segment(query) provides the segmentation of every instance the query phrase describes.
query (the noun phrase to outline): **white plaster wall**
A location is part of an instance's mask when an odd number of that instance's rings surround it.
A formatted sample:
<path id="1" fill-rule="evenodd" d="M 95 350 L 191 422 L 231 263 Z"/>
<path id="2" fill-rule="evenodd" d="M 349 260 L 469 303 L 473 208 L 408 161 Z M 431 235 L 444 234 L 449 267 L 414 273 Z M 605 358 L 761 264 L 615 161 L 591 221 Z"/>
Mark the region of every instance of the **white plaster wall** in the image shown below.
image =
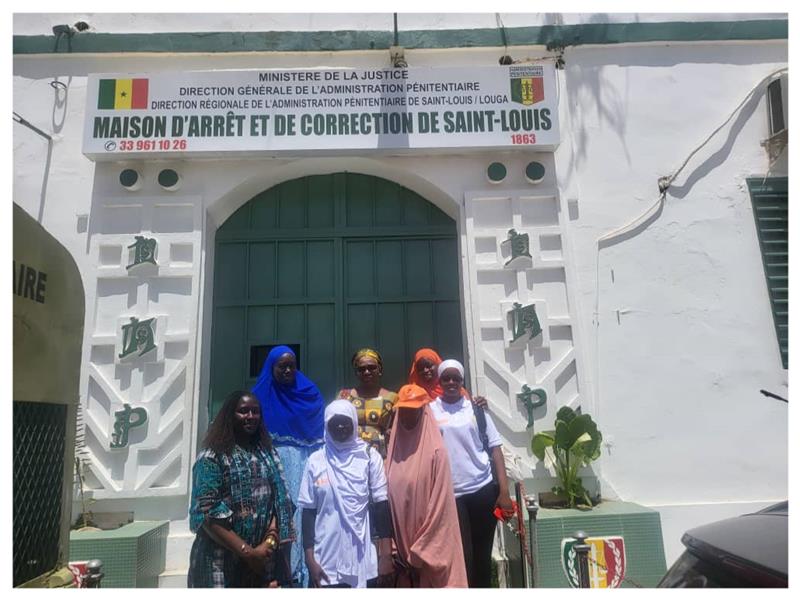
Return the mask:
<path id="1" fill-rule="evenodd" d="M 763 95 L 748 105 L 699 152 L 674 183 L 661 214 L 643 231 L 598 253 L 596 238 L 636 218 L 657 200 L 657 178 L 670 173 L 732 112 L 754 84 L 787 61 L 786 42 L 756 42 L 567 48 L 565 70 L 560 73 L 562 144 L 554 156 L 560 194 L 570 207 L 569 223 L 577 312 L 585 362 L 585 398 L 607 441 L 597 471 L 604 477 L 603 494 L 652 506 L 661 511 L 668 565 L 678 555 L 680 534 L 688 527 L 787 497 L 787 406 L 759 396 L 761 387 L 786 396 L 787 373 L 781 368 L 745 177 L 767 174 L 766 154 L 758 143 L 767 135 Z M 385 52 L 356 53 L 213 56 L 71 56 L 14 58 L 13 110 L 54 137 L 49 155 L 47 141 L 14 123 L 14 199 L 70 249 L 85 279 L 92 269 L 83 215 L 90 214 L 95 166 L 80 154 L 86 73 L 194 69 L 317 66 L 384 66 Z M 525 185 L 516 174 L 532 158 L 521 152 L 502 155 L 280 160 L 269 162 L 169 162 L 184 175 L 183 193 L 196 195 L 208 211 L 204 245 L 211 248 L 213 229 L 255 192 L 292 177 L 342 169 L 343 165 L 407 184 L 455 217 L 465 191 L 485 188 L 485 165 L 499 157 L 509 168 L 506 190 Z M 165 509 L 184 537 L 186 497 L 99 502 L 92 510 L 136 508 L 138 519 Z M 496 50 L 418 51 L 406 56 L 415 65 L 497 64 Z M 204 29 L 204 20 L 148 21 L 153 16 L 105 15 L 118 31 Z M 356 28 L 343 23 L 372 23 L 376 16 L 339 15 L 335 18 L 290 15 L 282 22 L 287 29 L 328 29 Z M 51 25 L 89 17 L 85 15 L 16 15 L 16 34 L 48 33 Z M 194 407 L 204 406 L 207 326 L 200 336 Z M 440 21 L 434 16 L 418 25 L 457 27 L 480 17 L 480 27 L 492 27 L 484 14 Z M 505 26 L 542 24 L 519 14 L 520 22 L 504 18 Z M 67 94 L 59 93 L 49 84 L 55 78 L 67 84 Z M 204 255 L 203 273 L 210 275 L 212 262 Z M 247 30 L 234 19 L 229 28 Z M 201 282 L 207 293 L 211 277 Z"/>
<path id="2" fill-rule="evenodd" d="M 564 142 L 556 154 L 565 194 L 576 203 L 580 217 L 572 222 L 578 285 L 590 363 L 596 418 L 604 435 L 604 449 L 600 464 L 605 494 L 652 506 L 660 510 L 668 565 L 681 553 L 680 536 L 688 527 L 754 510 L 787 497 L 787 405 L 761 397 L 759 388 L 787 397 L 788 373 L 781 366 L 745 177 L 767 175 L 769 161 L 758 143 L 768 135 L 763 94 L 757 95 L 693 158 L 673 184 L 661 213 L 646 229 L 598 252 L 597 238 L 634 220 L 658 200 L 657 178 L 670 174 L 727 118 L 763 76 L 787 64 L 784 44 L 722 44 L 712 47 L 684 46 L 637 48 L 636 53 L 612 47 L 569 49 L 566 55 Z M 786 175 L 785 156 L 770 174 Z"/>

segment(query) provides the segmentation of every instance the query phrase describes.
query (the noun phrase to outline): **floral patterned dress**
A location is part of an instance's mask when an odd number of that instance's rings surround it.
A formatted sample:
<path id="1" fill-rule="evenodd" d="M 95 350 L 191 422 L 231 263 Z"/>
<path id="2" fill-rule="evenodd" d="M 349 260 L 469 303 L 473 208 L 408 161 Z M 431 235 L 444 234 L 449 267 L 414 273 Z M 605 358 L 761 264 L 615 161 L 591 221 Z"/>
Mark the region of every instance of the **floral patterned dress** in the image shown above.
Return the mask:
<path id="1" fill-rule="evenodd" d="M 356 388 L 340 390 L 338 398 L 350 401 L 356 409 L 358 420 L 358 434 L 360 438 L 374 448 L 385 458 L 387 445 L 387 431 L 394 406 L 397 399 L 397 393 L 381 388 L 379 395 L 372 398 L 363 398 L 359 396 Z"/>

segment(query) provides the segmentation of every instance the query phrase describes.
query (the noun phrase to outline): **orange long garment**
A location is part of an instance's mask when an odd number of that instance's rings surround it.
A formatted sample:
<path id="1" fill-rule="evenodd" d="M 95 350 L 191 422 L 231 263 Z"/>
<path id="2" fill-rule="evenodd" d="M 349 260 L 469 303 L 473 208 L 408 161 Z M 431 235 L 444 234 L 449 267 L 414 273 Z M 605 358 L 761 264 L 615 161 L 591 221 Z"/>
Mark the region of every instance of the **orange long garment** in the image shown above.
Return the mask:
<path id="1" fill-rule="evenodd" d="M 417 570 L 419 577 L 419 587 L 468 587 L 458 519 L 447 452 L 430 408 L 426 405 L 415 429 L 407 431 L 397 418 L 390 440 L 386 464 L 387 468 L 388 492 L 398 552 L 405 561 Z"/>

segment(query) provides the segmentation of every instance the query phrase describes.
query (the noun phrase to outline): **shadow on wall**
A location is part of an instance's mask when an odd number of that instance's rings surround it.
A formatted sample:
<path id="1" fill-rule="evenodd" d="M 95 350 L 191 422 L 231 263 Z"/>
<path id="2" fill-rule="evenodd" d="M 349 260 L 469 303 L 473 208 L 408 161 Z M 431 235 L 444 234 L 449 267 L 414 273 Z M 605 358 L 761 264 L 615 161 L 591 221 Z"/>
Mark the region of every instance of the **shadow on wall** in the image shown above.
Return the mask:
<path id="1" fill-rule="evenodd" d="M 53 143 L 51 136 L 29 122 L 21 115 L 13 111 L 14 121 L 26 127 L 47 141 L 47 147 L 40 194 L 40 204 L 37 216 L 37 221 L 42 224 L 52 159 Z M 62 131 L 66 119 L 69 90 L 72 78 L 68 78 L 66 84 L 57 77 L 48 83 L 53 88 L 54 94 L 51 127 L 53 133 L 58 134 Z"/>
<path id="2" fill-rule="evenodd" d="M 641 46 L 624 49 L 617 47 L 569 47 L 565 49 L 566 68 L 564 74 L 565 87 L 573 105 L 589 105 L 592 100 L 595 104 L 594 110 L 588 112 L 576 110 L 570 115 L 572 121 L 571 126 L 575 133 L 573 153 L 565 171 L 572 176 L 582 162 L 587 160 L 588 128 L 607 128 L 615 133 L 623 149 L 627 164 L 631 165 L 631 156 L 625 143 L 626 125 L 627 121 L 626 114 L 630 104 L 630 98 L 623 98 L 603 75 L 603 69 L 607 67 L 617 68 L 638 67 L 666 68 L 681 65 L 697 65 L 748 66 L 773 64 L 787 61 L 786 47 L 782 45 L 758 46 L 732 46 L 728 44 L 716 44 L 712 46 L 674 45 L 669 47 L 661 44 L 654 46 Z M 754 97 L 753 104 L 749 103 L 741 109 L 740 117 L 731 129 L 731 134 L 737 134 L 758 103 Z M 684 106 L 690 106 L 693 96 L 704 93 L 702 89 L 692 89 L 683 102 Z M 719 156 L 727 157 L 731 146 L 727 144 Z M 664 85 L 671 83 L 670 79 L 664 78 Z M 699 135 L 712 133 L 710 128 L 708 132 L 700 131 Z M 724 107 L 725 111 L 732 109 L 732 105 Z M 596 15 L 594 21 L 602 21 Z M 720 121 L 726 116 L 720 113 Z M 675 156 L 674 161 L 684 158 Z M 656 88 L 652 93 L 660 92 Z"/>
<path id="3" fill-rule="evenodd" d="M 757 92 L 742 106 L 732 124 L 728 126 L 728 134 L 722 147 L 708 157 L 690 173 L 683 184 L 679 186 L 670 186 L 668 191 L 671 196 L 681 199 L 687 196 L 696 183 L 726 161 L 730 155 L 736 138 L 755 111 L 761 100 L 766 88 Z"/>

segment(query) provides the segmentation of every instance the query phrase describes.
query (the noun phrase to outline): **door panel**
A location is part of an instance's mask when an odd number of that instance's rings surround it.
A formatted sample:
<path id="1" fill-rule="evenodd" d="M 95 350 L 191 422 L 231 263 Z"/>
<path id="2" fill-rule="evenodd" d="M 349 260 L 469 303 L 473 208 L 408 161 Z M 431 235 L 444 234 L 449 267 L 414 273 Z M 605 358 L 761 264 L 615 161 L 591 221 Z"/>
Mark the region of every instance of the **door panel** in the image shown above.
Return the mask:
<path id="1" fill-rule="evenodd" d="M 279 242 L 278 247 L 278 262 L 276 267 L 278 282 L 278 297 L 283 298 L 303 298 L 306 276 L 305 242 Z"/>
<path id="2" fill-rule="evenodd" d="M 276 307 L 273 305 L 265 306 L 252 306 L 248 308 L 247 339 L 252 343 L 257 344 L 264 340 L 270 340 L 277 337 L 275 327 Z"/>
<path id="3" fill-rule="evenodd" d="M 404 255 L 404 278 L 406 291 L 406 295 L 412 296 L 423 295 L 429 295 L 433 288 L 431 277 L 431 260 L 430 245 L 428 240 L 411 240 L 403 243 Z"/>
<path id="4" fill-rule="evenodd" d="M 288 340 L 294 342 L 300 342 L 304 341 L 306 329 L 305 326 L 305 305 L 301 304 L 278 305 L 277 314 L 277 340 Z"/>
<path id="5" fill-rule="evenodd" d="M 457 290 L 459 285 L 459 274 L 457 248 L 453 240 L 442 239 L 430 240 L 431 250 L 432 277 L 434 292 L 437 296 L 445 296 L 452 294 L 452 290 Z"/>
<path id="6" fill-rule="evenodd" d="M 243 208 L 250 206 L 251 210 L 249 221 L 231 223 L 230 219 L 223 224 L 222 228 L 230 228 L 236 230 L 245 230 L 250 229 L 259 231 L 266 230 L 274 230 L 277 226 L 278 202 L 278 196 L 274 188 L 261 193 L 255 197 L 247 204 Z M 232 218 L 236 216 L 236 212 Z"/>
<path id="7" fill-rule="evenodd" d="M 306 226 L 307 186 L 307 179 L 296 179 L 285 183 L 279 186 L 279 205 L 278 226 L 283 229 L 302 228 Z M 297 202 L 298 197 L 304 200 Z"/>
<path id="8" fill-rule="evenodd" d="M 428 302 L 411 302 L 406 305 L 406 311 L 407 319 L 406 326 L 407 330 L 406 337 L 410 351 L 413 352 L 417 349 L 423 347 L 429 347 L 436 348 L 434 332 L 433 311 L 432 303 Z"/>
<path id="9" fill-rule="evenodd" d="M 374 278 L 375 270 L 374 242 L 370 241 L 349 241 L 345 243 L 345 287 L 344 292 L 345 296 L 358 298 L 374 296 L 375 292 Z"/>
<path id="10" fill-rule="evenodd" d="M 377 331 L 376 324 L 377 320 L 376 307 L 373 303 L 353 303 L 348 305 L 346 319 L 345 337 L 346 343 L 346 347 L 345 354 L 348 359 L 352 356 L 354 352 L 363 347 L 375 347 L 380 353 L 381 349 L 377 347 Z"/>
<path id="11" fill-rule="evenodd" d="M 322 392 L 327 401 L 332 400 L 335 393 L 337 375 L 336 338 L 335 333 L 336 313 L 334 304 L 320 304 L 318 305 L 309 305 L 307 309 L 308 320 L 305 340 L 307 349 L 304 367 L 306 373 L 313 374 L 312 378 Z"/>
<path id="12" fill-rule="evenodd" d="M 450 334 L 454 330 L 460 330 L 462 320 L 460 306 L 459 302 L 436 302 L 434 305 L 433 321 L 434 325 L 434 346 L 443 358 L 450 357 L 462 357 L 462 351 L 461 340 Z"/>
<path id="13" fill-rule="evenodd" d="M 245 311 L 244 307 L 217 307 L 214 312 L 214 336 L 212 340 L 212 362 L 211 373 L 212 395 L 217 407 L 222 404 L 225 396 L 232 391 L 242 388 L 246 374 L 244 370 L 246 358 L 245 354 L 244 325 Z"/>
<path id="14" fill-rule="evenodd" d="M 263 302 L 273 300 L 276 296 L 274 271 L 276 258 L 276 245 L 273 241 L 263 243 L 250 243 L 249 248 L 249 263 L 248 268 L 249 298 L 250 302 Z"/>
<path id="15" fill-rule="evenodd" d="M 348 178 L 347 198 L 345 202 L 347 219 L 346 224 L 349 227 L 369 227 L 373 225 L 373 204 L 374 200 L 373 187 L 373 178 L 359 175 L 353 175 Z"/>
<path id="16" fill-rule="evenodd" d="M 313 176 L 307 178 L 307 190 L 308 198 L 307 202 L 308 228 L 333 228 L 335 225 L 335 213 L 336 203 L 334 202 L 333 193 L 330 176 Z"/>
<path id="17" fill-rule="evenodd" d="M 402 384 L 406 383 L 408 372 L 409 350 L 405 337 L 406 330 L 407 332 L 404 303 L 383 303 L 378 305 L 377 328 L 377 346 L 383 359 L 384 367 L 383 383 L 390 389 L 397 390 Z"/>
<path id="18" fill-rule="evenodd" d="M 395 390 L 405 383 L 413 353 L 422 346 L 434 347 L 444 356 L 462 359 L 462 346 L 456 229 L 453 220 L 423 198 L 392 182 L 365 175 L 339 173 L 291 180 L 261 193 L 239 209 L 217 230 L 212 338 L 210 416 L 215 414 L 227 393 L 237 388 L 251 389 L 269 347 L 279 344 L 297 345 L 300 367 L 320 388 L 326 400 L 332 399 L 338 388 L 355 384 L 350 359 L 356 349 L 367 346 L 378 348 L 384 359 L 384 386 Z"/>
<path id="19" fill-rule="evenodd" d="M 307 241 L 307 268 L 308 274 L 307 289 L 309 298 L 333 298 L 335 294 L 335 252 L 333 240 L 326 240 L 322 241 Z"/>
<path id="20" fill-rule="evenodd" d="M 245 269 L 247 268 L 247 245 L 242 243 L 223 245 L 217 251 L 217 264 L 224 264 L 225 268 L 217 271 L 215 279 L 215 305 L 234 304 L 240 304 L 244 300 L 246 287 L 248 280 Z"/>
<path id="21" fill-rule="evenodd" d="M 401 198 L 401 190 L 403 189 L 389 181 L 378 180 L 376 183 L 376 193 L 380 200 L 374 206 L 375 225 L 383 227 L 396 225 L 403 222 L 403 204 Z"/>
<path id="22" fill-rule="evenodd" d="M 403 279 L 401 275 L 403 271 L 402 242 L 397 240 L 378 240 L 375 244 L 375 258 L 377 262 L 382 267 L 376 271 L 377 285 L 377 293 L 383 297 L 395 297 L 404 295 L 404 290 Z"/>

